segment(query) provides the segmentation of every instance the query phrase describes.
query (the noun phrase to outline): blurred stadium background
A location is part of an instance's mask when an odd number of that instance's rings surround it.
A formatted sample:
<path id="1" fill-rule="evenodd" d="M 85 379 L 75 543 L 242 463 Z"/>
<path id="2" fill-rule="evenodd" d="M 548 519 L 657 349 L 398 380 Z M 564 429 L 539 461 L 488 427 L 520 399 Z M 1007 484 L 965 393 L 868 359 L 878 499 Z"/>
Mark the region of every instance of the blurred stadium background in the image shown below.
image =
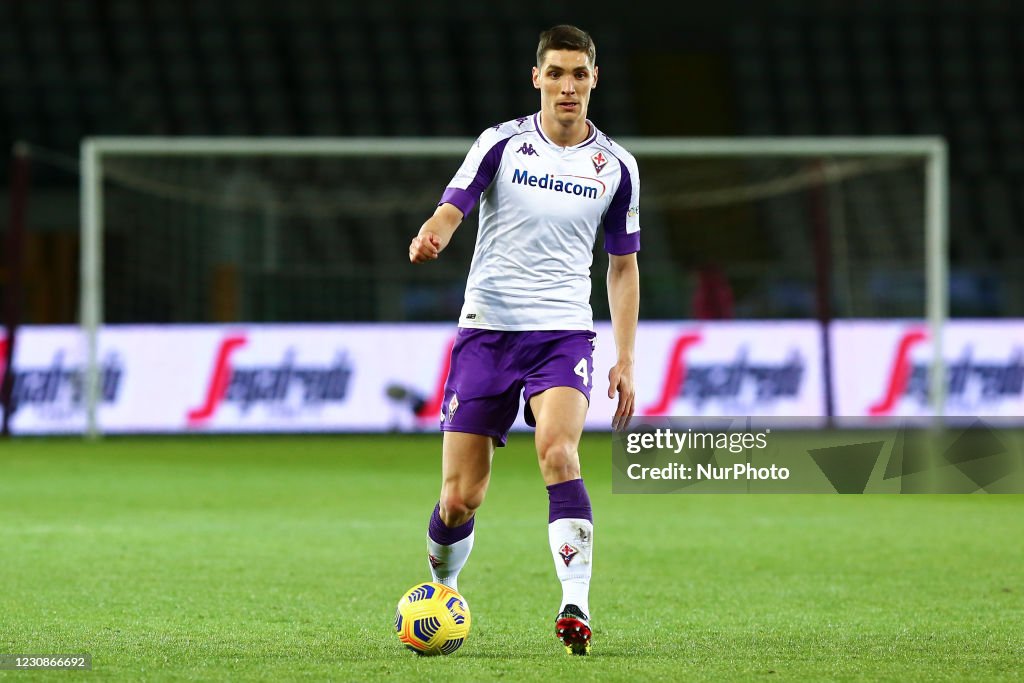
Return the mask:
<path id="1" fill-rule="evenodd" d="M 74 323 L 77 311 L 78 178 L 62 160 L 76 159 L 81 138 L 92 135 L 473 136 L 490 124 L 536 110 L 536 96 L 526 80 L 539 27 L 567 18 L 557 2 L 449 3 L 229 0 L 218 2 L 143 2 L 139 0 L 16 0 L 0 3 L 0 142 L 6 150 L 18 139 L 33 146 L 27 213 L 24 323 Z M 590 4 L 586 15 L 570 17 L 591 30 L 598 43 L 602 80 L 591 107 L 593 120 L 614 136 L 942 135 L 951 149 L 951 311 L 954 316 L 1024 316 L 1021 274 L 1024 158 L 1021 80 L 1024 46 L 1019 3 L 1000 1 L 795 2 L 680 4 L 664 7 Z M 152 239 L 161 226 L 151 216 L 144 219 L 147 229 L 109 236 L 107 320 L 118 322 L 199 322 L 243 316 L 246 321 L 451 319 L 458 305 L 458 284 L 444 300 L 393 306 L 356 293 L 400 263 L 403 243 L 452 172 L 451 158 L 425 171 L 430 197 L 400 206 L 360 206 L 357 215 L 329 215 L 333 238 L 373 270 L 335 273 L 330 282 L 278 272 L 276 285 L 291 305 L 248 306 L 237 311 L 196 301 L 171 305 L 156 283 L 132 281 L 131 260 L 146 268 L 149 248 L 203 248 L 186 233 Z M 719 263 L 736 287 L 735 314 L 745 318 L 814 317 L 814 294 L 796 277 L 809 259 L 806 243 L 786 233 L 787 213 L 806 211 L 807 198 L 775 202 L 745 236 L 726 229 L 696 229 L 694 217 L 646 214 L 647 226 L 664 230 L 665 248 L 644 253 L 644 317 L 694 318 L 693 293 L 701 265 Z M 865 219 L 851 221 L 846 247 L 850 253 L 921 263 L 916 243 L 900 229 L 899 211 L 916 209 L 915 198 L 877 178 L 852 191 Z M 889 296 L 861 309 L 859 315 L 918 315 L 921 282 L 895 268 L 869 285 Z M 459 240 L 449 276 L 456 281 L 473 243 Z M 344 255 L 336 247 L 323 255 L 338 270 Z M 312 213 L 319 196 L 312 187 L 306 198 Z M 376 177 L 369 170 L 360 181 L 372 187 Z"/>
<path id="2" fill-rule="evenodd" d="M 476 223 L 471 216 L 443 260 L 426 268 L 408 268 L 403 247 L 436 201 L 468 140 L 493 123 L 536 110 L 536 97 L 527 80 L 539 28 L 571 19 L 596 36 L 602 80 L 590 110 L 594 122 L 617 138 L 938 136 L 948 142 L 948 314 L 957 319 L 1010 319 L 1024 317 L 1024 123 L 1021 116 L 1024 10 L 1014 2 L 720 2 L 712 6 L 592 3 L 585 15 L 567 16 L 558 4 L 448 2 L 440 5 L 392 0 L 368 4 L 329 0 L 182 2 L 36 0 L 0 2 L 0 145 L 13 150 L 0 217 L 8 226 L 2 262 L 8 325 L 75 325 L 82 317 L 79 144 L 91 136 L 204 136 L 458 139 L 451 153 L 437 157 L 359 157 L 225 158 L 206 155 L 111 156 L 103 161 L 102 320 L 111 324 L 452 322 L 457 316 Z M 643 159 L 642 319 L 650 321 L 745 320 L 923 319 L 925 312 L 925 177 L 922 159 L 865 157 Z M 969 342 L 949 348 L 947 362 L 999 363 L 1010 386 L 1020 385 L 1020 350 L 1009 342 L 1019 326 L 963 334 L 1004 337 L 1004 347 L 978 352 Z M 828 395 L 819 407 L 720 405 L 719 412 L 859 413 Z M 62 372 L 83 362 L 83 351 L 39 344 L 30 364 Z M 868 392 L 882 393 L 897 341 L 913 331 L 892 329 L 874 359 L 879 375 Z M 1020 413 L 1020 388 L 1005 396 L 993 414 Z M 595 317 L 607 318 L 603 277 L 594 277 Z M 411 398 L 417 414 L 429 406 L 434 376 Z M 833 361 L 813 391 L 829 393 L 839 363 Z M 984 414 L 993 407 L 969 401 L 951 411 Z M 922 393 L 920 372 L 901 390 Z M 596 248 L 594 272 L 603 273 L 604 250 Z"/>

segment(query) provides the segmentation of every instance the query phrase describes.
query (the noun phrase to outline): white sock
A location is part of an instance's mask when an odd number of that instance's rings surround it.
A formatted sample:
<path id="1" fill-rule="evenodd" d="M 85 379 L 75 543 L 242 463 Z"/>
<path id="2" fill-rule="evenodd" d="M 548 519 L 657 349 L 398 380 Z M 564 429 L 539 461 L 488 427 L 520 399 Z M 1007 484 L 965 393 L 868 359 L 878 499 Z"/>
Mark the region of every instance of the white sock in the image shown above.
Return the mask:
<path id="1" fill-rule="evenodd" d="M 577 605 L 589 618 L 589 589 L 593 563 L 593 525 L 588 519 L 564 518 L 549 523 L 549 541 L 557 575 L 562 585 L 563 595 L 559 613 L 568 604 Z"/>
<path id="2" fill-rule="evenodd" d="M 475 532 L 471 532 L 467 537 L 450 545 L 443 545 L 436 542 L 427 536 L 428 561 L 430 565 L 433 582 L 448 586 L 458 592 L 457 579 L 459 573 L 466 563 L 473 547 Z"/>

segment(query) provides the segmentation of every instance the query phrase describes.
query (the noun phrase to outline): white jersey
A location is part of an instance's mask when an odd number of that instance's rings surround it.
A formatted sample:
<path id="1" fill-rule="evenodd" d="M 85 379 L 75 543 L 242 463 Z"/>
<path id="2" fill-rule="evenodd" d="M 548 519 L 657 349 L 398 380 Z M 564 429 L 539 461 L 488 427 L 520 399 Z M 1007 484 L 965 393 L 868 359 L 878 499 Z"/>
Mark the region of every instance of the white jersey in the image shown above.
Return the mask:
<path id="1" fill-rule="evenodd" d="M 588 122 L 590 135 L 578 145 L 563 148 L 549 141 L 540 128 L 540 113 L 496 125 L 482 132 L 438 203 L 451 203 L 466 216 L 480 200 L 479 229 L 459 323 L 460 327 L 515 331 L 544 330 L 591 330 L 593 326 L 590 302 L 593 249 L 598 229 L 603 228 L 605 251 L 622 256 L 639 250 L 639 175 L 635 158 Z"/>

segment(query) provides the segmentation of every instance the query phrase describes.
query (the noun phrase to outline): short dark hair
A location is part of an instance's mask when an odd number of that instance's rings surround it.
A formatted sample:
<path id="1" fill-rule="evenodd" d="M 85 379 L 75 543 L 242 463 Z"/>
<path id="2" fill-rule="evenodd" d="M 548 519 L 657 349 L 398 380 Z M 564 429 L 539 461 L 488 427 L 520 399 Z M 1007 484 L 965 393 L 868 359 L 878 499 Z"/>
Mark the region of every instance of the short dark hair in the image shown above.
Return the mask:
<path id="1" fill-rule="evenodd" d="M 555 26 L 541 33 L 537 50 L 537 67 L 542 66 L 544 57 L 548 50 L 569 50 L 587 53 L 591 65 L 596 65 L 596 47 L 592 38 L 588 33 L 574 26 L 565 24 Z"/>

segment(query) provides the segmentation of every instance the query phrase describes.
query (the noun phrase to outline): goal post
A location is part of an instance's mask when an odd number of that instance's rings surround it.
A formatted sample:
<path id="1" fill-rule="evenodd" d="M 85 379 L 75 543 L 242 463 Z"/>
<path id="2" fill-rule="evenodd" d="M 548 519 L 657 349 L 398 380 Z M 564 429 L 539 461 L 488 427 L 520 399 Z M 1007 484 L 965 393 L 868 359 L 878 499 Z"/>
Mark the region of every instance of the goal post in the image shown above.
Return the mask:
<path id="1" fill-rule="evenodd" d="M 83 140 L 81 147 L 81 245 L 80 322 L 85 341 L 84 398 L 87 436 L 99 435 L 98 411 L 100 386 L 99 331 L 106 318 L 104 303 L 104 236 L 109 206 L 105 196 L 105 182 L 115 178 L 125 181 L 132 169 L 113 169 L 113 163 L 145 159 L 327 159 L 331 160 L 420 159 L 444 160 L 450 170 L 446 177 L 429 177 L 431 190 L 437 197 L 474 140 L 469 138 L 284 138 L 94 137 Z M 948 166 L 945 140 L 937 137 L 825 137 L 751 138 L 619 138 L 618 141 L 639 160 L 641 168 L 641 202 L 648 208 L 645 162 L 676 159 L 761 160 L 772 159 L 803 160 L 824 159 L 849 165 L 835 169 L 835 178 L 842 180 L 871 166 L 854 166 L 851 160 L 873 160 L 883 165 L 889 160 L 912 160 L 923 167 L 922 199 L 924 308 L 932 339 L 932 361 L 928 380 L 930 401 L 935 414 L 941 417 L 945 403 L 945 366 L 942 350 L 943 327 L 948 316 Z M 726 198 L 718 198 L 712 188 L 702 191 L 709 201 L 753 201 L 808 184 L 805 172 L 737 188 L 724 188 Z M 180 194 L 181 201 L 202 200 L 200 188 L 177 188 L 168 180 L 136 185 L 135 190 Z M 698 186 L 689 196 L 690 206 L 699 205 L 702 190 Z M 288 211 L 267 198 L 268 212 Z M 381 292 L 392 294 L 386 277 L 381 283 Z M 668 186 L 674 183 L 670 169 L 661 184 Z M 690 179 L 682 178 L 677 181 L 685 185 Z M 827 177 L 831 166 L 822 171 Z"/>

